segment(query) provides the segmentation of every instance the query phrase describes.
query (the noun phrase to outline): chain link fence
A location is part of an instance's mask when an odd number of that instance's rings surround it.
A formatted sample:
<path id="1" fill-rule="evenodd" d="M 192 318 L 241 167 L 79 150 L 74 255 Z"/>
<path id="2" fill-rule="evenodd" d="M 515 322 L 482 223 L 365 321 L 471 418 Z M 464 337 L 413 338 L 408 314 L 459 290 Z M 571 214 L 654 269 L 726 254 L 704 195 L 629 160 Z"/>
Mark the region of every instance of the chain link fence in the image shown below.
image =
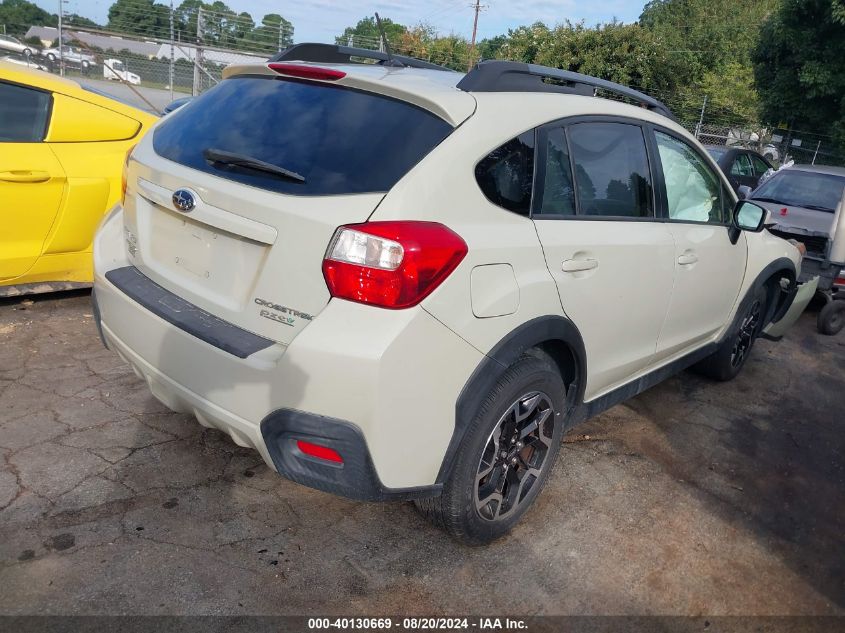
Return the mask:
<path id="1" fill-rule="evenodd" d="M 17 25 L 17 32 L 26 34 L 20 39 L 32 48 L 30 56 L 0 50 L 0 56 L 37 66 L 49 71 L 81 78 L 107 92 L 111 91 L 149 110 L 159 112 L 172 100 L 196 95 L 219 83 L 226 65 L 263 62 L 293 42 L 293 26 L 282 20 L 257 26 L 248 14 L 237 15 L 198 8 L 188 16 L 164 8 L 166 13 L 159 26 L 143 36 L 124 31 L 108 31 L 71 25 L 63 29 L 64 50 L 57 50 L 59 35 L 57 28 Z M 705 144 L 743 147 L 755 150 L 777 165 L 791 159 L 799 163 L 845 165 L 845 154 L 826 131 L 803 131 L 771 128 L 739 117 L 729 108 L 713 106 L 706 95 L 692 92 L 667 92 L 633 84 L 632 86 L 662 101 L 678 116 L 680 123 Z M 428 40 L 416 37 L 413 31 L 389 39 L 394 53 L 416 57 L 463 72 L 478 55 L 463 38 L 455 36 Z M 375 50 L 385 50 L 379 36 L 354 36 L 336 38 L 336 44 Z M 122 19 L 129 21 L 133 16 L 130 4 Z"/>

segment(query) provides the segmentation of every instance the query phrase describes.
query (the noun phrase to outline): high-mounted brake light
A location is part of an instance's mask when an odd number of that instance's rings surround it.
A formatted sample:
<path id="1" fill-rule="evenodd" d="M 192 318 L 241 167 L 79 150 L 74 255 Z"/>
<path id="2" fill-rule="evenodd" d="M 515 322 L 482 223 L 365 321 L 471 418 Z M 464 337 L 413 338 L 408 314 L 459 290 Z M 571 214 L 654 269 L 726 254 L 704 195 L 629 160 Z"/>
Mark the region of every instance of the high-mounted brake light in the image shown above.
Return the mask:
<path id="1" fill-rule="evenodd" d="M 447 278 L 467 254 L 467 246 L 461 237 L 443 225 L 432 222 L 410 221 L 384 221 L 342 226 L 336 231 L 323 262 L 323 271 L 330 293 L 334 297 L 391 309 L 407 308 L 419 303 Z"/>
<path id="2" fill-rule="evenodd" d="M 343 78 L 347 75 L 345 72 L 329 68 L 309 66 L 296 64 L 280 63 L 273 62 L 268 64 L 269 68 L 280 74 L 294 77 L 327 81 L 335 81 Z"/>
<path id="3" fill-rule="evenodd" d="M 333 449 L 328 447 L 308 442 L 301 440 L 297 440 L 297 447 L 303 454 L 320 459 L 341 464 L 343 463 L 343 459 L 339 453 Z"/>

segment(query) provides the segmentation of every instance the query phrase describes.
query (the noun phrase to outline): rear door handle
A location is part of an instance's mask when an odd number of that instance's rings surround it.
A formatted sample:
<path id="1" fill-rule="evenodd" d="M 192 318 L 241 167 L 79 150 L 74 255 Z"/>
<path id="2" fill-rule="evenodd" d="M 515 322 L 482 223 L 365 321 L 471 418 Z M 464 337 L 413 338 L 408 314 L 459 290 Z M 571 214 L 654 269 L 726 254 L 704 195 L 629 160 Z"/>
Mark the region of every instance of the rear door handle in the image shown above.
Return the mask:
<path id="1" fill-rule="evenodd" d="M 47 171 L 24 170 L 18 171 L 6 171 L 0 172 L 0 181 L 20 183 L 38 183 L 50 180 L 50 175 Z"/>
<path id="2" fill-rule="evenodd" d="M 570 273 L 585 271 L 595 269 L 598 267 L 599 262 L 595 259 L 571 259 L 563 261 L 561 268 L 563 272 Z"/>
<path id="3" fill-rule="evenodd" d="M 677 260 L 680 265 L 690 265 L 695 263 L 698 261 L 698 257 L 693 253 L 685 253 L 680 255 Z"/>

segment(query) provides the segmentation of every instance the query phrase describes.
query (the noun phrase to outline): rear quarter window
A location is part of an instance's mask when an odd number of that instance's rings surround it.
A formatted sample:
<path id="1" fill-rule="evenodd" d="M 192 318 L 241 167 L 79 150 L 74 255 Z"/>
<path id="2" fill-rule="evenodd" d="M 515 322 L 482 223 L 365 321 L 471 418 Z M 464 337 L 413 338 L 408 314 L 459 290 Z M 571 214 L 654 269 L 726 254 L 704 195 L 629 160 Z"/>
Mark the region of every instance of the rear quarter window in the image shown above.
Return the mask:
<path id="1" fill-rule="evenodd" d="M 452 132 L 453 128 L 434 114 L 406 102 L 350 88 L 266 76 L 243 76 L 225 80 L 193 101 L 189 108 L 177 110 L 156 128 L 153 139 L 154 151 L 161 156 L 195 169 L 259 188 L 295 195 L 337 195 L 387 191 L 429 152 Z M 210 148 L 247 156 L 304 176 L 303 183 L 240 167 L 226 167 L 206 160 L 202 152 Z"/>
<path id="2" fill-rule="evenodd" d="M 0 142 L 41 142 L 45 136 L 49 119 L 51 103 L 51 98 L 49 93 L 39 90 L 0 81 Z"/>

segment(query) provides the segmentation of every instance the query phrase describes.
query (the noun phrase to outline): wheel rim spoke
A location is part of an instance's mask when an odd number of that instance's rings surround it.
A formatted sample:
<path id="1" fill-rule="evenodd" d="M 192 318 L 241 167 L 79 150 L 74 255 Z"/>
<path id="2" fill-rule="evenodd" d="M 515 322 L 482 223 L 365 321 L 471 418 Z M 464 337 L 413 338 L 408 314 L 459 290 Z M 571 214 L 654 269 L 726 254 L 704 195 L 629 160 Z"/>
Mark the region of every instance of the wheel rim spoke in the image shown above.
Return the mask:
<path id="1" fill-rule="evenodd" d="M 554 422 L 554 411 L 551 399 L 543 392 L 531 392 L 521 397 L 506 409 L 491 433 L 485 446 L 476 472 L 474 495 L 476 510 L 482 518 L 491 521 L 503 520 L 517 510 L 529 492 L 542 475 L 547 456 L 551 448 L 554 430 L 549 421 Z"/>

